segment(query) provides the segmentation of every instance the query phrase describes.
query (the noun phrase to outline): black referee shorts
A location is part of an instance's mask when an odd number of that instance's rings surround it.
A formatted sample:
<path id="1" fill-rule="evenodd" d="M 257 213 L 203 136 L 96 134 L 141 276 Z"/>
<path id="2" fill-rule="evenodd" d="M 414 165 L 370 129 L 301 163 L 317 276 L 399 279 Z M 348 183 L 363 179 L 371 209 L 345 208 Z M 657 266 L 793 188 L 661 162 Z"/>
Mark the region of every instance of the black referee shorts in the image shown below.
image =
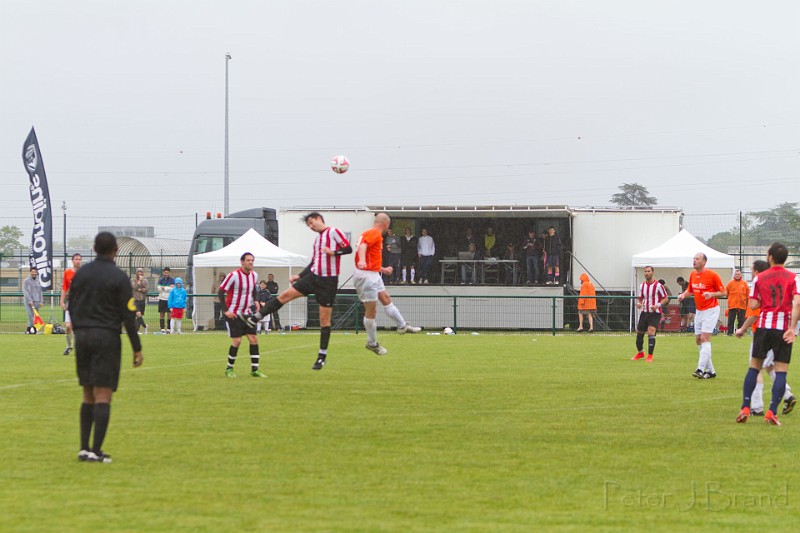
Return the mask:
<path id="1" fill-rule="evenodd" d="M 336 296 L 338 285 L 338 276 L 328 277 L 322 277 L 312 273 L 298 279 L 293 285 L 297 291 L 307 296 L 312 293 L 315 295 L 318 305 L 322 307 L 332 307 Z"/>
<path id="2" fill-rule="evenodd" d="M 792 345 L 786 343 L 783 339 L 784 331 L 773 329 L 757 328 L 753 338 L 753 344 L 752 357 L 763 360 L 766 356 L 769 350 L 773 350 L 775 361 L 789 364 L 791 359 Z"/>
<path id="3" fill-rule="evenodd" d="M 649 327 L 657 328 L 660 322 L 661 314 L 656 312 L 642 312 L 640 315 L 636 330 L 639 332 L 646 332 Z"/>
<path id="4" fill-rule="evenodd" d="M 82 328 L 75 330 L 75 355 L 77 375 L 81 386 L 106 387 L 117 390 L 119 378 L 121 361 L 121 337 L 119 332 L 98 328 Z"/>

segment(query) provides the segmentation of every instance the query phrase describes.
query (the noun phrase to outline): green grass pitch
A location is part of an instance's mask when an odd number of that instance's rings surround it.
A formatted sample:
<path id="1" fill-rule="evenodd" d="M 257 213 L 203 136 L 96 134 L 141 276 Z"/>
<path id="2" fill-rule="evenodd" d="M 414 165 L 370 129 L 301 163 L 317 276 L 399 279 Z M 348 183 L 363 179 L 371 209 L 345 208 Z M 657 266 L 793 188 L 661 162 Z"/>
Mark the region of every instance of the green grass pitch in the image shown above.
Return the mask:
<path id="1" fill-rule="evenodd" d="M 749 340 L 713 337 L 714 359 L 719 378 L 705 381 L 691 378 L 698 354 L 691 336 L 659 336 L 655 363 L 632 362 L 633 336 L 468 335 L 447 336 L 380 334 L 390 354 L 380 357 L 364 349 L 365 335 L 333 333 L 327 367 L 312 372 L 319 336 L 314 332 L 261 336 L 262 366 L 269 379 L 251 379 L 246 348 L 238 358 L 236 380 L 223 377 L 228 339 L 220 334 L 144 337 L 144 367 L 133 370 L 129 345 L 125 347 L 120 389 L 115 396 L 105 448 L 115 461 L 108 465 L 77 462 L 79 394 L 72 357 L 62 357 L 64 336 L 2 335 L 1 425 L 0 531 L 445 531 L 725 531 L 786 530 L 800 522 L 800 411 L 781 417 L 783 427 L 772 427 L 757 419 L 736 425 Z M 789 382 L 800 386 L 790 369 Z"/>

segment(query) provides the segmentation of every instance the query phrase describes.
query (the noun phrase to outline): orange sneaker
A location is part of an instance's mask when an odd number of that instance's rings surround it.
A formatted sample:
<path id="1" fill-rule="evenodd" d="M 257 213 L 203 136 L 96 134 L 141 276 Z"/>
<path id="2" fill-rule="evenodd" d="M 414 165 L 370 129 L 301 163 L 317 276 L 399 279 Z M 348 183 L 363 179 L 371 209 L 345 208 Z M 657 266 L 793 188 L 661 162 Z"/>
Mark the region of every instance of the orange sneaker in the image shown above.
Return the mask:
<path id="1" fill-rule="evenodd" d="M 634 361 L 639 360 L 645 357 L 644 353 L 642 352 L 638 352 L 635 356 L 630 359 Z"/>
<path id="2" fill-rule="evenodd" d="M 768 410 L 765 415 L 764 420 L 769 424 L 777 426 L 781 426 L 781 424 L 776 415 L 770 410 Z"/>
<path id="3" fill-rule="evenodd" d="M 748 407 L 743 407 L 740 412 L 736 419 L 737 424 L 738 423 L 745 423 L 749 417 L 751 413 L 750 412 L 750 408 Z"/>
<path id="4" fill-rule="evenodd" d="M 646 362 L 648 362 L 648 363 L 653 361 L 653 356 L 652 354 L 648 354 L 646 358 Z"/>

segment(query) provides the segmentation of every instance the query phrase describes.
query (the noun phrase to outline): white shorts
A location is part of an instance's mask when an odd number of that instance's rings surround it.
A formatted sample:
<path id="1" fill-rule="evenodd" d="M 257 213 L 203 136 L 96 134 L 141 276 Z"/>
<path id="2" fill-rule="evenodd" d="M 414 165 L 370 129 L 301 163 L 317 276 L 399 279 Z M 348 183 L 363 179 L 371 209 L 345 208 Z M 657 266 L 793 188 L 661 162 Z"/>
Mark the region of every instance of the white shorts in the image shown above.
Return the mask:
<path id="1" fill-rule="evenodd" d="M 716 306 L 712 308 L 704 310 L 697 310 L 694 321 L 694 330 L 696 335 L 703 333 L 712 333 L 718 324 L 720 313 L 720 306 Z"/>
<path id="2" fill-rule="evenodd" d="M 386 290 L 380 272 L 356 269 L 353 276 L 353 283 L 361 302 L 368 302 L 377 301 L 379 292 Z"/>
<path id="3" fill-rule="evenodd" d="M 64 319 L 65 323 L 71 323 L 71 318 L 68 308 L 66 311 L 65 309 Z"/>

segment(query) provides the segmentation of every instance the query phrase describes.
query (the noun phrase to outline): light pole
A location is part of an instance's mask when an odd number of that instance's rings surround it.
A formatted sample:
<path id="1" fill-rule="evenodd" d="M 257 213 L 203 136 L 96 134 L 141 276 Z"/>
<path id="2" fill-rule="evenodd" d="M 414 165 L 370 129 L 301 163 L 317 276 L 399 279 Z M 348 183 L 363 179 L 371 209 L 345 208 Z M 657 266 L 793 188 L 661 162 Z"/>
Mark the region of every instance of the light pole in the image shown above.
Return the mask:
<path id="1" fill-rule="evenodd" d="M 64 259 L 63 268 L 66 269 L 67 261 L 67 214 L 66 216 L 67 208 L 66 201 L 62 201 L 62 206 L 61 206 L 63 213 L 63 241 Z"/>
<path id="2" fill-rule="evenodd" d="M 224 158 L 224 215 L 227 217 L 229 213 L 229 129 L 228 116 L 229 112 L 228 99 L 229 92 L 228 87 L 228 64 L 231 57 L 230 53 L 226 53 L 225 58 L 225 135 Z"/>

